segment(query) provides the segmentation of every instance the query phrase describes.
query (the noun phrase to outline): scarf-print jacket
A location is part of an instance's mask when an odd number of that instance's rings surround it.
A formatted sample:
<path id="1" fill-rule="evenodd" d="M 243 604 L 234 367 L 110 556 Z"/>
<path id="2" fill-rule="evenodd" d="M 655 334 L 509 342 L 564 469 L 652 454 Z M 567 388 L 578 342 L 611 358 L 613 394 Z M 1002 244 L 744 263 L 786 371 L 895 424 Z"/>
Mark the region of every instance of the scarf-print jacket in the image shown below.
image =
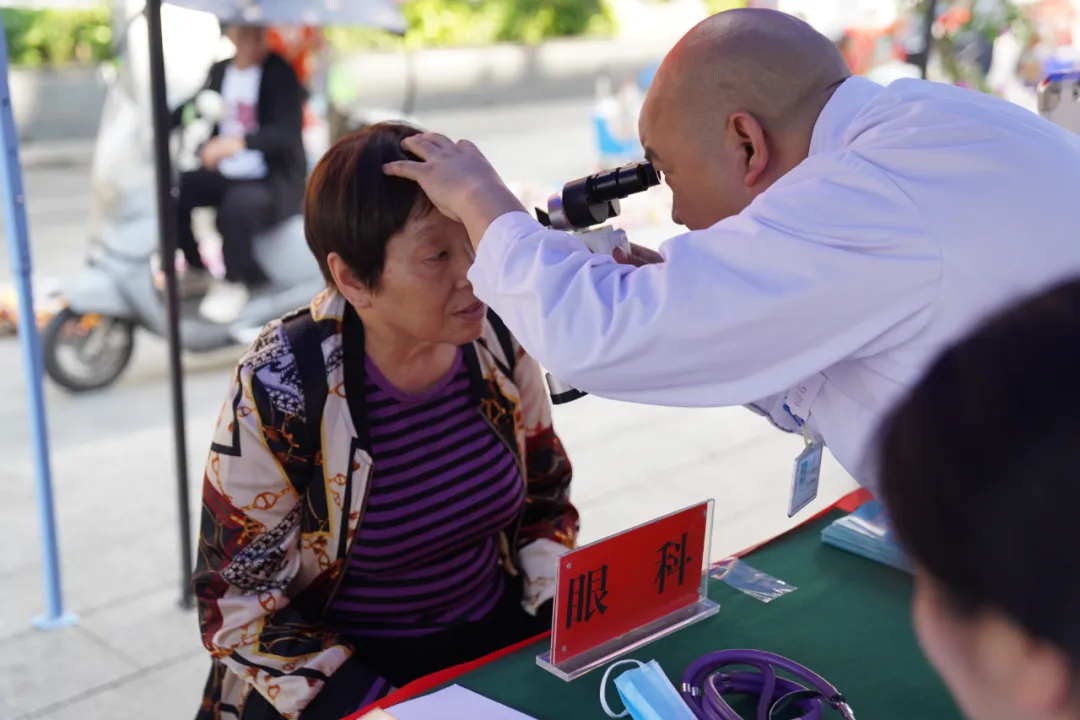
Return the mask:
<path id="1" fill-rule="evenodd" d="M 203 642 L 214 661 L 199 715 L 199 720 L 234 720 L 243 716 L 245 703 L 268 704 L 287 719 L 335 720 L 358 708 L 366 693 L 376 692 L 380 680 L 353 658 L 353 646 L 320 622 L 345 570 L 353 537 L 362 523 L 362 511 L 372 475 L 372 456 L 358 436 L 345 397 L 342 330 L 346 301 L 334 292 L 319 294 L 308 309 L 315 326 L 308 336 L 321 345 L 327 386 L 321 418 L 306 418 L 302 375 L 281 320 L 268 325 L 238 364 L 228 399 L 220 415 L 205 472 L 198 556 L 194 579 Z M 502 538 L 507 570 L 525 575 L 523 605 L 531 610 L 552 597 L 557 557 L 576 542 L 579 517 L 569 498 L 571 466 L 552 425 L 550 402 L 539 365 L 514 342 L 515 362 L 508 362 L 493 326 L 485 321 L 482 338 L 464 348 L 482 416 L 518 459 L 527 488 L 526 505 L 515 536 Z M 304 437 L 322 438 L 320 443 L 303 442 Z M 514 367 L 512 378 L 500 369 Z"/>

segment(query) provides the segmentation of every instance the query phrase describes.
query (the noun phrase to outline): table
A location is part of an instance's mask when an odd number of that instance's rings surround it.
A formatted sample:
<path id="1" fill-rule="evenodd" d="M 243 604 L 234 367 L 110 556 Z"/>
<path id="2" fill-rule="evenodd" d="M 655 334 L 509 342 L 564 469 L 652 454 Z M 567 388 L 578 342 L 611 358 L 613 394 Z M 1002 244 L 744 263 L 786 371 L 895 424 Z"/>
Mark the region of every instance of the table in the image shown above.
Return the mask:
<path id="1" fill-rule="evenodd" d="M 834 510 L 747 554 L 743 559 L 756 568 L 796 586 L 797 590 L 766 605 L 715 580 L 710 585 L 710 596 L 722 605 L 718 615 L 652 644 L 629 656 L 644 661 L 656 659 L 678 688 L 683 670 L 696 658 L 717 649 L 750 648 L 768 650 L 801 662 L 825 677 L 845 694 L 857 717 L 875 720 L 902 720 L 915 717 L 931 720 L 958 720 L 962 717 L 942 684 L 920 653 L 911 626 L 909 606 L 912 581 L 909 575 L 820 543 L 821 528 L 843 513 Z M 545 641 L 536 641 L 483 663 L 458 677 L 440 676 L 439 681 L 456 683 L 541 720 L 572 717 L 576 720 L 604 720 L 598 699 L 602 670 L 567 684 L 535 665 L 535 656 L 545 648 Z M 610 688 L 611 699 L 617 701 L 614 688 Z M 404 695 L 389 701 L 402 702 Z"/>

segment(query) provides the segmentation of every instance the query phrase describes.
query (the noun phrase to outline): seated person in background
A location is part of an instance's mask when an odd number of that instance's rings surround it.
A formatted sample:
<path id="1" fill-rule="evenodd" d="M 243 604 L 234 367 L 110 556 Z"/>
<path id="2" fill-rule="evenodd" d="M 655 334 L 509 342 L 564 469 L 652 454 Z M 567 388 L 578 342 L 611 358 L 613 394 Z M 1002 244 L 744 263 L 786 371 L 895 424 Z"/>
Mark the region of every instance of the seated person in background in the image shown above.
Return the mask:
<path id="1" fill-rule="evenodd" d="M 212 137 L 200 150 L 202 168 L 181 174 L 178 208 L 179 231 L 178 242 L 188 264 L 183 290 L 186 295 L 209 289 L 200 306 L 201 315 L 214 322 L 227 323 L 236 319 L 249 299 L 251 290 L 266 279 L 254 259 L 253 245 L 256 235 L 299 211 L 303 196 L 307 168 L 302 136 L 302 90 L 293 70 L 283 58 L 269 51 L 265 27 L 234 25 L 223 30 L 236 47 L 234 58 L 217 63 L 210 69 L 205 88 L 219 93 L 223 100 L 223 116 Z M 213 282 L 200 256 L 192 225 L 192 210 L 201 207 L 216 207 L 226 274 L 223 282 Z M 183 107 L 174 114 L 174 124 L 179 124 Z"/>
<path id="2" fill-rule="evenodd" d="M 308 241 L 330 286 L 306 308 L 269 325 L 240 362 L 218 425 L 205 474 L 199 557 L 194 579 L 203 639 L 214 660 L 199 718 L 218 720 L 230 705 L 240 718 L 339 719 L 416 678 L 474 659 L 550 629 L 557 558 L 577 540 L 578 516 L 568 497 L 572 467 L 552 427 L 550 403 L 539 366 L 475 297 L 466 275 L 474 257 L 464 228 L 436 211 L 415 183 L 383 174 L 384 163 L 404 158 L 399 142 L 417 130 L 385 123 L 339 141 L 320 161 L 309 180 L 304 213 Z"/>
<path id="3" fill-rule="evenodd" d="M 880 457 L 884 497 L 899 537 L 917 574 L 913 611 L 916 631 L 927 656 L 946 682 L 966 716 L 974 720 L 1074 720 L 1080 717 L 1080 523 L 1076 518 L 1080 492 L 1080 281 L 1074 281 L 1003 313 L 946 352 L 884 426 Z"/>

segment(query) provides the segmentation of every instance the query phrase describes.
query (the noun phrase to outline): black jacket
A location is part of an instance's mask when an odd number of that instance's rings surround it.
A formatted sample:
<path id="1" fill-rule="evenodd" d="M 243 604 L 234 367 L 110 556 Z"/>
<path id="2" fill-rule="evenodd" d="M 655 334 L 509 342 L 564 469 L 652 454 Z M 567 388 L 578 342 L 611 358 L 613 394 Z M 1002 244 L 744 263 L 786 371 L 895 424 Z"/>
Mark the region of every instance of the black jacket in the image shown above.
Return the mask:
<path id="1" fill-rule="evenodd" d="M 268 181 L 272 187 L 276 215 L 279 221 L 300 212 L 306 183 L 307 161 L 302 137 L 304 93 L 292 67 L 276 53 L 270 53 L 264 63 L 258 98 L 258 130 L 246 137 L 247 147 L 263 153 L 268 171 Z M 226 70 L 232 59 L 216 63 L 211 67 L 203 89 L 221 92 Z M 186 103 L 172 113 L 173 128 L 180 125 Z M 215 126 L 214 135 L 219 132 Z"/>

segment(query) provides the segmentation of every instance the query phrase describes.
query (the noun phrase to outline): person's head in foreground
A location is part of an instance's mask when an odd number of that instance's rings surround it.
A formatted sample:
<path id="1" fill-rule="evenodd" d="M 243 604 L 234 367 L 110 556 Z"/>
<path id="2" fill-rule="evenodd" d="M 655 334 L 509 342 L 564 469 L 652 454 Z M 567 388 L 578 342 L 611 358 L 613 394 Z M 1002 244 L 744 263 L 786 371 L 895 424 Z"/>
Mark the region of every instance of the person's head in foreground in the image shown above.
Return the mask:
<path id="1" fill-rule="evenodd" d="M 337 143 L 318 163 L 309 179 L 305 207 L 305 227 L 308 244 L 319 262 L 328 284 L 348 300 L 362 319 L 369 345 L 373 342 L 404 350 L 439 344 L 451 347 L 475 340 L 480 335 L 486 308 L 474 295 L 466 274 L 475 256 L 464 227 L 436 210 L 414 181 L 384 175 L 382 167 L 388 162 L 407 159 L 400 142 L 420 131 L 403 124 L 378 124 Z"/>
<path id="2" fill-rule="evenodd" d="M 1051 720 L 1080 718 L 1080 465 L 1080 282 L 1071 282 L 1005 312 L 944 353 L 913 392 L 883 426 L 880 458 L 884 496 L 899 538 L 913 562 L 917 578 L 913 612 L 916 631 L 925 652 L 965 712 L 972 720 Z"/>
<path id="3" fill-rule="evenodd" d="M 717 13 L 698 24 L 679 41 L 662 62 L 649 89 L 639 120 L 640 139 L 649 158 L 673 191 L 673 219 L 692 230 L 703 229 L 744 210 L 754 198 L 807 157 L 814 124 L 833 91 L 852 73 L 835 44 L 803 21 L 783 12 L 761 9 L 740 9 Z"/>

